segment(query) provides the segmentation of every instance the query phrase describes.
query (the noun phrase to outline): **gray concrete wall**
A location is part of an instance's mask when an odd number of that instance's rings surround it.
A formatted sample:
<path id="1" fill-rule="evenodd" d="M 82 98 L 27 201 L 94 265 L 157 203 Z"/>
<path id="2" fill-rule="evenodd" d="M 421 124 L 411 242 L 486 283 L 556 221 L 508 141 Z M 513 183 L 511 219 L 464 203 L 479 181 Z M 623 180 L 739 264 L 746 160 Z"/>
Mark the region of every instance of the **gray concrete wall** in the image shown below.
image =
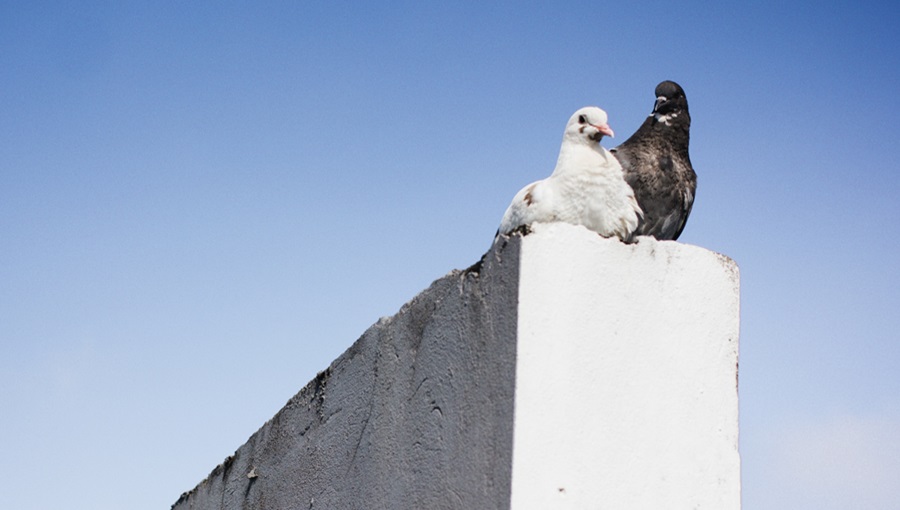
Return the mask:
<path id="1" fill-rule="evenodd" d="M 406 304 L 396 315 L 374 324 L 359 340 L 295 396 L 275 416 L 193 490 L 183 495 L 172 509 L 354 509 L 509 508 L 512 445 L 519 239 L 514 240 L 487 260 L 481 273 L 453 271 Z"/>
<path id="2" fill-rule="evenodd" d="M 736 510 L 740 508 L 740 463 L 737 447 L 737 373 L 739 306 L 737 266 L 728 258 L 694 246 L 644 239 L 628 246 L 569 224 L 535 225 L 533 233 L 523 238 L 514 236 L 493 246 L 479 271 L 451 272 L 404 306 L 395 316 L 379 321 L 198 486 L 175 503 L 174 509 L 531 509 Z"/>

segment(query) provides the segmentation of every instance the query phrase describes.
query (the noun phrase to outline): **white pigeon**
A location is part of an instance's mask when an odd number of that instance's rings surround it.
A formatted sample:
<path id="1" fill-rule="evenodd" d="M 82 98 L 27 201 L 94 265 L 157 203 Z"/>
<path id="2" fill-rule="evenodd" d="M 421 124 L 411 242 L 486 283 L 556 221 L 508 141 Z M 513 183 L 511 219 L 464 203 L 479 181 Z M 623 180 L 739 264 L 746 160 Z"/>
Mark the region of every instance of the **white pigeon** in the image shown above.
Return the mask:
<path id="1" fill-rule="evenodd" d="M 605 237 L 616 236 L 626 242 L 638 226 L 642 212 L 636 200 L 632 189 L 625 180 L 622 168 L 616 158 L 598 143 L 604 135 L 615 136 L 608 124 L 606 112 L 598 107 L 585 107 L 575 112 L 566 125 L 556 167 L 548 178 L 529 184 L 517 193 L 503 216 L 498 233 L 506 235 L 521 227 L 527 227 L 536 222 L 563 222 L 583 226 Z"/>

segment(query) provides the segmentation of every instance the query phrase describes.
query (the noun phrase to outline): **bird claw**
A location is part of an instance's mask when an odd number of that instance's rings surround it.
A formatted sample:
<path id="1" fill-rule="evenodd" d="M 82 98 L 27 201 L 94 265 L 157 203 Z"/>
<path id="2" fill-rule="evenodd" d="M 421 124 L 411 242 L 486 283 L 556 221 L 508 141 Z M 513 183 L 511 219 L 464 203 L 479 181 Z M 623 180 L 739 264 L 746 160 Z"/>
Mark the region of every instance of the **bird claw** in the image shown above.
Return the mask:
<path id="1" fill-rule="evenodd" d="M 531 234 L 533 230 L 530 225 L 522 225 L 518 227 L 511 231 L 509 235 L 518 234 L 524 237 L 525 236 Z"/>

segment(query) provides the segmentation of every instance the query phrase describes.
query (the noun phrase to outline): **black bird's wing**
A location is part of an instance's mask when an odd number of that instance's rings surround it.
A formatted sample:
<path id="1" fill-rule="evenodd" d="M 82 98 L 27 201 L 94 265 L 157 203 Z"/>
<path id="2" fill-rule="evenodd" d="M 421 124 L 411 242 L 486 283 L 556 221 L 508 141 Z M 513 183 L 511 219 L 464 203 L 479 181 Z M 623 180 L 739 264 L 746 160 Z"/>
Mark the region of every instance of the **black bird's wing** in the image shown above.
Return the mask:
<path id="1" fill-rule="evenodd" d="M 683 230 L 693 205 L 695 178 L 693 171 L 684 168 L 685 163 L 674 159 L 666 152 L 649 147 L 623 145 L 612 151 L 622 165 L 626 180 L 632 188 L 644 214 L 644 218 L 634 235 L 649 235 L 661 240 L 676 240 Z"/>

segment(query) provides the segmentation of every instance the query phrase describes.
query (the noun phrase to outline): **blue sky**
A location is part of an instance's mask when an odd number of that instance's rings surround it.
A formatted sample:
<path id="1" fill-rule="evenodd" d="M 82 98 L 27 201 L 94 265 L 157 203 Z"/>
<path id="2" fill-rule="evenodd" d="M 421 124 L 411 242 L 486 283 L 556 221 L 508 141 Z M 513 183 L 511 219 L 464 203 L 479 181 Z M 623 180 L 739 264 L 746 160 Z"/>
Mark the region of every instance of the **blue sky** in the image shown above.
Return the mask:
<path id="1" fill-rule="evenodd" d="M 0 333 L 0 447 L 0 508 L 165 508 L 202 479 L 367 328 L 453 268 L 467 267 L 487 249 L 504 209 L 518 188 L 551 172 L 565 122 L 578 107 L 595 104 L 607 110 L 619 144 L 638 127 L 653 105 L 653 87 L 664 78 L 678 81 L 687 91 L 693 119 L 691 156 L 700 181 L 695 207 L 681 240 L 727 254 L 739 263 L 742 277 L 741 410 L 744 508 L 752 509 L 894 509 L 900 497 L 900 290 L 900 180 L 896 154 L 900 132 L 893 110 L 900 90 L 900 5 L 886 2 L 718 2 L 643 2 L 638 6 L 591 2 L 540 5 L 414 2 L 373 5 L 304 2 L 134 3 L 1 2 L 0 7 Z"/>

